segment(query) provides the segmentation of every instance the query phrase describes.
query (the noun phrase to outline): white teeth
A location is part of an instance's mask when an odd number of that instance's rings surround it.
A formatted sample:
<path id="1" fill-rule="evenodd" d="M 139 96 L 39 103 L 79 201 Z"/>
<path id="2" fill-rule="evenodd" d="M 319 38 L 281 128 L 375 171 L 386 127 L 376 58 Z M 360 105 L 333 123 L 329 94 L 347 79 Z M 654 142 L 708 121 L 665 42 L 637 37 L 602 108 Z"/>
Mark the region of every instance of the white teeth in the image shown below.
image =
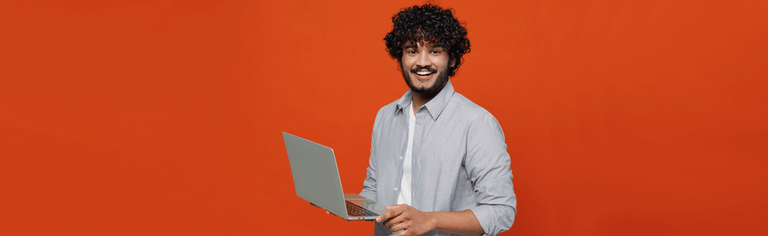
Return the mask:
<path id="1" fill-rule="evenodd" d="M 429 75 L 431 73 L 429 72 L 417 72 L 418 75 L 423 75 L 421 76 L 425 75 Z"/>

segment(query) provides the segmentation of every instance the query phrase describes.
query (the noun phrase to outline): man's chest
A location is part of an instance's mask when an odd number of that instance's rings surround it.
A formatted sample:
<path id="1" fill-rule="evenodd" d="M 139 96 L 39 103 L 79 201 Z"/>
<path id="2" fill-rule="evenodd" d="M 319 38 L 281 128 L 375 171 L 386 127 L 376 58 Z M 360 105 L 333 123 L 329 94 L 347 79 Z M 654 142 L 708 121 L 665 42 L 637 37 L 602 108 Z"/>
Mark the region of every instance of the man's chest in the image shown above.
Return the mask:
<path id="1" fill-rule="evenodd" d="M 467 132 L 468 124 L 454 122 L 450 123 L 418 118 L 414 128 L 411 165 L 414 178 L 426 178 L 430 176 L 436 176 L 445 173 L 449 174 L 463 165 L 463 161 L 466 154 Z M 387 176 L 401 176 L 409 139 L 408 135 L 409 127 L 406 120 L 394 122 L 403 122 L 379 134 L 379 142 L 374 144 L 374 155 L 381 172 Z"/>

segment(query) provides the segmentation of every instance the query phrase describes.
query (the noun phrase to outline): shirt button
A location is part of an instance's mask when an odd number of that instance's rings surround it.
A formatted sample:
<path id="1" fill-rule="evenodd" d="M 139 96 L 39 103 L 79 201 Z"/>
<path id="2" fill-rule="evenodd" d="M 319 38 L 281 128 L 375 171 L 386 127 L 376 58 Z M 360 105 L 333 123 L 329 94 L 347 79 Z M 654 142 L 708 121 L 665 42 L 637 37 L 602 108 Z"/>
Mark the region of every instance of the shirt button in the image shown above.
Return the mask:
<path id="1" fill-rule="evenodd" d="M 401 157 L 400 155 L 399 159 L 403 159 L 402 155 Z"/>
<path id="2" fill-rule="evenodd" d="M 397 187 L 395 187 L 394 190 L 397 191 Z"/>

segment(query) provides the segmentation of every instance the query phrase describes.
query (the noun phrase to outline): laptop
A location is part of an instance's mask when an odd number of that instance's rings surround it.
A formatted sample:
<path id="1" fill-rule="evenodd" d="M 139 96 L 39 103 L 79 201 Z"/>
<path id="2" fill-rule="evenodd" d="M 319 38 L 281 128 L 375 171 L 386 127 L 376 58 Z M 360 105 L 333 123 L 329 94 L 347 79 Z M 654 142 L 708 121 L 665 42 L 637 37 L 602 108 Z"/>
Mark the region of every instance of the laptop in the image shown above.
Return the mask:
<path id="1" fill-rule="evenodd" d="M 334 153 L 332 149 L 300 137 L 284 132 L 283 137 L 290 163 L 296 194 L 311 203 L 347 220 L 374 220 L 377 216 L 386 212 L 385 206 L 357 194 L 343 193 Z"/>

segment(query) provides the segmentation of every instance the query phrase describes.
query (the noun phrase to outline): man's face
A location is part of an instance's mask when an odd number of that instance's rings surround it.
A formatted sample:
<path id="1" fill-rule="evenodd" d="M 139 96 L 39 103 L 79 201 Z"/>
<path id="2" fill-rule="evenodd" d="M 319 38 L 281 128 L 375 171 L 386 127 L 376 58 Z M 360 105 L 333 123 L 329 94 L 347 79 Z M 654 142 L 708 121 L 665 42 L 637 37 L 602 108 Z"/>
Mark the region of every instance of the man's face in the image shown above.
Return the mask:
<path id="1" fill-rule="evenodd" d="M 401 61 L 402 71 L 405 81 L 413 92 L 429 94 L 439 91 L 448 82 L 448 69 L 449 57 L 447 52 L 439 45 L 422 42 L 415 45 L 411 44 L 406 44 Z"/>

